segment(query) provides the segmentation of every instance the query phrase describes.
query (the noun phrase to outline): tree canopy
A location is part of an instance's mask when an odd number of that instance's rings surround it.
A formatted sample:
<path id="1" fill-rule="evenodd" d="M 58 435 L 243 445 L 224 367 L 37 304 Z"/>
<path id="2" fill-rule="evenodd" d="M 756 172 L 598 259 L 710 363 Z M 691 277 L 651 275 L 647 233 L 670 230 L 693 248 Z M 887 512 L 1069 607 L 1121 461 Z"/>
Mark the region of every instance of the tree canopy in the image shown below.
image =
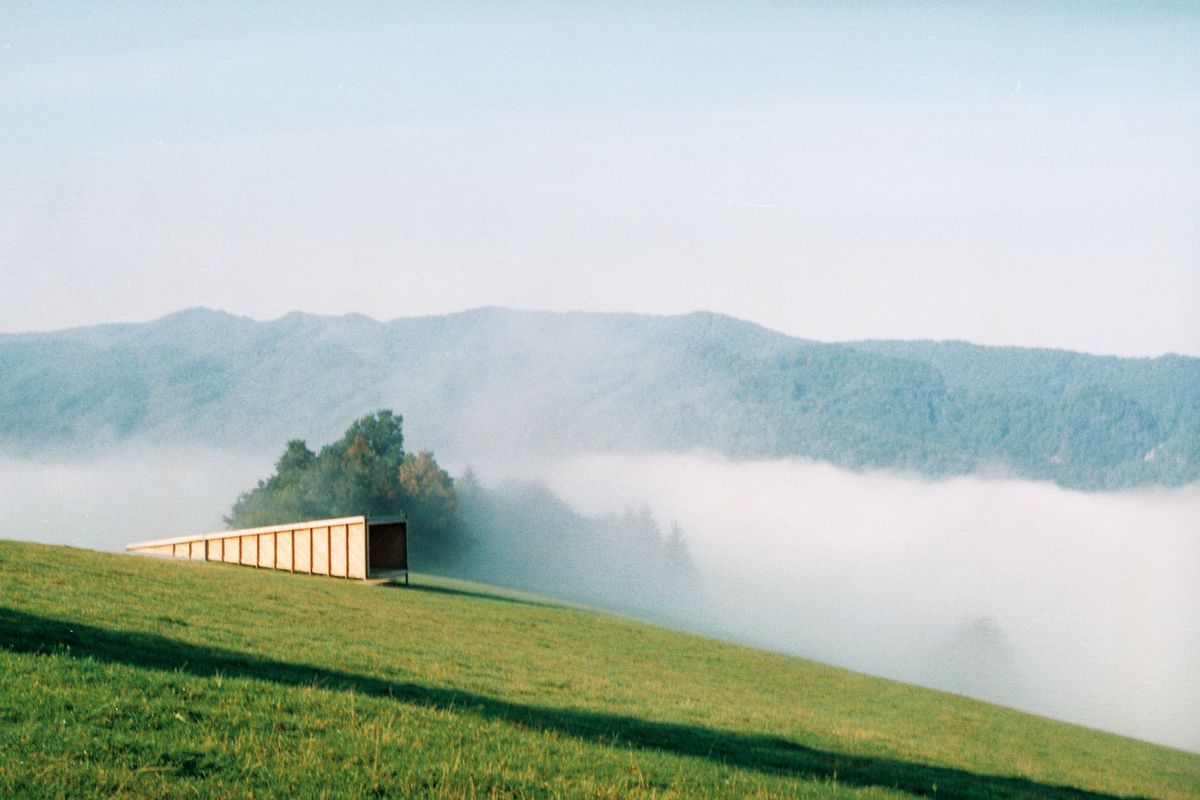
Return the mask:
<path id="1" fill-rule="evenodd" d="M 238 497 L 225 521 L 232 527 L 254 527 L 321 518 L 357 515 L 406 515 L 410 524 L 410 547 L 417 555 L 434 560 L 451 555 L 460 532 L 453 480 L 430 452 L 405 453 L 401 416 L 385 409 L 355 420 L 340 439 L 314 452 L 301 440 L 290 440 L 275 466 L 275 473 Z"/>

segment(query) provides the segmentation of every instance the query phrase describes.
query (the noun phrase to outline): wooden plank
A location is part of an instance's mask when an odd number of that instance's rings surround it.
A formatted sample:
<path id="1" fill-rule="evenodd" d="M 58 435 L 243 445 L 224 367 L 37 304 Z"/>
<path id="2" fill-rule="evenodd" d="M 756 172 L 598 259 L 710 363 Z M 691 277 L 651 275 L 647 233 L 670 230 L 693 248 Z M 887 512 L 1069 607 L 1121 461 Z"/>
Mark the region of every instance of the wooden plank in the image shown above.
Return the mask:
<path id="1" fill-rule="evenodd" d="M 347 577 L 365 579 L 367 575 L 366 540 L 366 525 L 362 523 L 353 523 L 348 526 Z"/>
<path id="2" fill-rule="evenodd" d="M 295 530 L 276 534 L 276 568 L 291 571 L 295 571 L 294 562 L 294 540 L 296 536 Z"/>
<path id="3" fill-rule="evenodd" d="M 266 533 L 257 535 L 258 553 L 258 557 L 257 566 L 265 568 L 275 569 L 275 553 L 277 533 Z"/>
<path id="4" fill-rule="evenodd" d="M 345 577 L 347 573 L 347 558 L 348 554 L 347 539 L 347 525 L 337 525 L 329 527 L 330 535 L 330 553 L 329 562 L 331 575 L 339 577 Z"/>
<path id="5" fill-rule="evenodd" d="M 315 527 L 312 532 L 312 574 L 330 575 L 329 568 L 329 527 Z"/>
<path id="6" fill-rule="evenodd" d="M 293 539 L 293 563 L 296 571 L 310 573 L 312 569 L 311 552 L 312 533 L 310 528 L 295 531 Z"/>
<path id="7" fill-rule="evenodd" d="M 224 560 L 227 563 L 240 563 L 241 559 L 241 537 L 229 537 L 224 540 L 224 550 L 223 548 Z"/>
<path id="8" fill-rule="evenodd" d="M 257 535 L 244 535 L 239 537 L 240 541 L 240 563 L 249 566 L 257 566 L 258 553 L 257 552 Z"/>

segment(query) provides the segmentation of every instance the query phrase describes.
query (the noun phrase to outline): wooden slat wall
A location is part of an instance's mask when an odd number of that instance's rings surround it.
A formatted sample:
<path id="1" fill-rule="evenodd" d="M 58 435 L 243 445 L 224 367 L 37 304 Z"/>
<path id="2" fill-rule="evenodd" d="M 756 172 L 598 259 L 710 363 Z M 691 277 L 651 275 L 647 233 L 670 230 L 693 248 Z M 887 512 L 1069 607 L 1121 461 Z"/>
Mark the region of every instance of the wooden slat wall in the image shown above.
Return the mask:
<path id="1" fill-rule="evenodd" d="M 368 572 L 368 531 L 365 521 L 348 521 L 348 523 L 329 526 L 299 526 L 289 529 L 269 529 L 262 531 L 230 531 L 230 535 L 214 534 L 203 537 L 157 543 L 149 542 L 144 546 L 128 546 L 136 551 L 156 555 L 212 561 L 320 575 L 366 579 Z"/>

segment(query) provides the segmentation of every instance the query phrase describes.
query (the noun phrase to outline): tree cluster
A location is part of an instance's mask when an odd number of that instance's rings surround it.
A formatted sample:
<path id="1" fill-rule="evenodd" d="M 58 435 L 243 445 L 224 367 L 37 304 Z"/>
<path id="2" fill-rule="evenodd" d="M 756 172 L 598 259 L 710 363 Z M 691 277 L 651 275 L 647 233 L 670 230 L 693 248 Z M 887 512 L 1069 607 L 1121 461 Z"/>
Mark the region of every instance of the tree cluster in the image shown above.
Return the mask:
<path id="1" fill-rule="evenodd" d="M 275 468 L 275 473 L 251 490 L 240 495 L 225 520 L 232 528 L 252 527 L 339 516 L 404 514 L 409 522 L 411 552 L 425 562 L 451 559 L 460 543 L 461 535 L 453 478 L 437 464 L 432 452 L 405 453 L 401 417 L 388 410 L 381 410 L 352 422 L 342 438 L 314 452 L 300 439 L 289 441 Z"/>
<path id="2" fill-rule="evenodd" d="M 459 577 L 509 586 L 663 620 L 682 619 L 686 608 L 694 608 L 700 580 L 679 525 L 674 523 L 664 532 L 647 507 L 618 514 L 582 515 L 542 484 L 515 481 L 484 488 L 469 469 L 456 484 L 463 523 L 472 534 L 470 557 L 462 560 L 454 570 Z"/>

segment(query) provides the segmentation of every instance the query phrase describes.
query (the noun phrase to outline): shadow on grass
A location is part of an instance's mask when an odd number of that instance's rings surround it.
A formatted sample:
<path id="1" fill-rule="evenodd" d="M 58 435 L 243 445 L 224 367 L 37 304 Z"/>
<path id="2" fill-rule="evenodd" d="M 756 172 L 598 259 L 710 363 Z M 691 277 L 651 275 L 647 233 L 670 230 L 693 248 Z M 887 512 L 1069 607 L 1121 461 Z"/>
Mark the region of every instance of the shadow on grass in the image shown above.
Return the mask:
<path id="1" fill-rule="evenodd" d="M 472 590 L 449 587 L 427 585 L 414 582 L 410 584 L 384 584 L 384 588 L 390 588 L 427 593 L 462 597 L 514 604 L 542 608 L 564 609 L 568 605 L 509 596 Z"/>
<path id="2" fill-rule="evenodd" d="M 822 751 L 779 737 L 732 732 L 588 711 L 534 706 L 510 702 L 468 692 L 386 680 L 312 666 L 262 658 L 252 654 L 205 647 L 147 633 L 111 630 L 38 616 L 0 607 L 0 648 L 21 653 L 50 653 L 150 669 L 182 672 L 201 677 L 242 677 L 290 686 L 317 685 L 334 691 L 347 691 L 509 722 L 532 730 L 549 731 L 606 746 L 627 746 L 705 759 L 729 766 L 808 779 L 833 780 L 843 785 L 892 788 L 918 795 L 971 799 L 1009 800 L 1040 798 L 1052 800 L 1114 800 L 1114 796 L 1068 787 L 1043 784 L 1025 778 L 975 774 L 968 771 L 885 758 Z"/>

